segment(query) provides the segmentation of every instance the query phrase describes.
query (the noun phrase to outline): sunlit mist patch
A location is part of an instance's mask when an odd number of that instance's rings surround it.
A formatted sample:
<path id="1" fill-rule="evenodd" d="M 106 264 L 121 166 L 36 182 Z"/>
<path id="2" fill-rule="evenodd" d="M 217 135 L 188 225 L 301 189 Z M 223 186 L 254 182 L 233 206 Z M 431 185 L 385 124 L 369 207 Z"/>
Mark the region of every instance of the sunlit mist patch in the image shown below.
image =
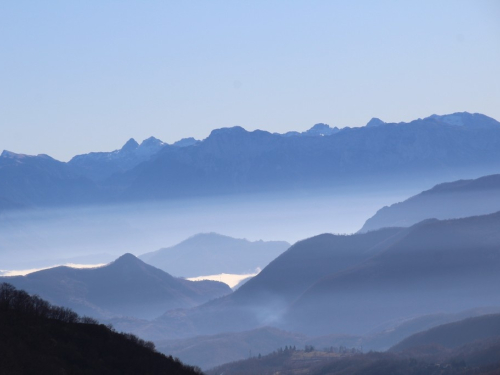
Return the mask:
<path id="1" fill-rule="evenodd" d="M 233 288 L 239 284 L 243 280 L 256 276 L 258 272 L 257 273 L 245 274 L 229 274 L 223 273 L 215 275 L 202 276 L 190 278 L 187 278 L 187 280 L 194 281 L 208 280 L 217 281 L 225 283 L 230 287 Z"/>

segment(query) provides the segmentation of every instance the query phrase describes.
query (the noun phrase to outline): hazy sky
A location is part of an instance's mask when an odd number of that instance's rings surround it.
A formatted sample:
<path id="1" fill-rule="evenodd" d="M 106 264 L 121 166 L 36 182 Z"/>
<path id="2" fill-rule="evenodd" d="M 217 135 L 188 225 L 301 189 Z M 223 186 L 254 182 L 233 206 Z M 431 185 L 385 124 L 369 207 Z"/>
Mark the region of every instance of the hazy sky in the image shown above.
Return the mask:
<path id="1" fill-rule="evenodd" d="M 131 136 L 139 141 L 153 135 L 167 142 L 190 136 L 203 139 L 215 128 L 239 125 L 251 130 L 258 128 L 271 131 L 303 130 L 318 122 L 326 122 L 333 126 L 362 126 L 372 117 L 399 122 L 430 115 L 460 111 L 479 112 L 500 119 L 500 1 L 149 1 L 16 1 L 0 1 L 0 148 L 27 154 L 46 153 L 65 161 L 74 154 L 117 149 Z"/>

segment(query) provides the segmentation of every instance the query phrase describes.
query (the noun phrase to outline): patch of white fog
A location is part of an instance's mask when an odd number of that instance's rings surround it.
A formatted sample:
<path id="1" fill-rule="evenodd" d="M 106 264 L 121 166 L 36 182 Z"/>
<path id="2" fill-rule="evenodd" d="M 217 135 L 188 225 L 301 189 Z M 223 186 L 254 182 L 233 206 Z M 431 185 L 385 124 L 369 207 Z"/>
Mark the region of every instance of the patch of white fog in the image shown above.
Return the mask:
<path id="1" fill-rule="evenodd" d="M 197 277 L 187 278 L 187 280 L 194 281 L 200 281 L 205 280 L 218 281 L 227 284 L 230 288 L 234 288 L 236 286 L 242 281 L 255 276 L 259 273 L 245 274 L 230 274 L 222 273 L 217 275 L 201 276 Z"/>

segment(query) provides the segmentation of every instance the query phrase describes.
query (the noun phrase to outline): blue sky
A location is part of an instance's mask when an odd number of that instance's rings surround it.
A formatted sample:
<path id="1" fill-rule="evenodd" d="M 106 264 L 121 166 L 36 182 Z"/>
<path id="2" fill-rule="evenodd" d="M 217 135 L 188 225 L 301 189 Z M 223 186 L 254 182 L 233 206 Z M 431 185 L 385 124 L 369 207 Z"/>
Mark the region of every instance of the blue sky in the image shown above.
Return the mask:
<path id="1" fill-rule="evenodd" d="M 362 126 L 372 117 L 379 117 L 385 121 L 408 121 L 416 118 L 459 111 L 480 112 L 500 120 L 500 1 L 182 1 L 18 1 L 0 2 L 0 148 L 27 154 L 46 153 L 65 161 L 75 154 L 117 149 L 131 136 L 139 141 L 153 135 L 167 142 L 190 136 L 203 139 L 215 128 L 239 125 L 251 130 L 258 128 L 275 132 L 305 129 L 320 121 L 335 126 Z"/>

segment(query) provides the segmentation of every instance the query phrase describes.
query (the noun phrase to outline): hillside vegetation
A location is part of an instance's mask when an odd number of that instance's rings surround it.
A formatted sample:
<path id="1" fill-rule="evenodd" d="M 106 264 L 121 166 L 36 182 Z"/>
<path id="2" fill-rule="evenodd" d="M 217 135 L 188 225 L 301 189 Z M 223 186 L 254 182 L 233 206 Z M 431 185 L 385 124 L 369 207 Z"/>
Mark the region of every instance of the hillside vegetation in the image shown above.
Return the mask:
<path id="1" fill-rule="evenodd" d="M 106 326 L 100 325 L 93 319 L 79 316 L 69 309 L 54 306 L 36 296 L 31 296 L 23 291 L 17 290 L 9 284 L 3 283 L 0 288 L 0 373 L 13 375 L 22 374 L 145 374 L 191 375 L 202 374 L 197 369 L 184 365 L 179 361 L 156 352 L 152 343 L 144 341 L 131 334 L 118 333 Z"/>

